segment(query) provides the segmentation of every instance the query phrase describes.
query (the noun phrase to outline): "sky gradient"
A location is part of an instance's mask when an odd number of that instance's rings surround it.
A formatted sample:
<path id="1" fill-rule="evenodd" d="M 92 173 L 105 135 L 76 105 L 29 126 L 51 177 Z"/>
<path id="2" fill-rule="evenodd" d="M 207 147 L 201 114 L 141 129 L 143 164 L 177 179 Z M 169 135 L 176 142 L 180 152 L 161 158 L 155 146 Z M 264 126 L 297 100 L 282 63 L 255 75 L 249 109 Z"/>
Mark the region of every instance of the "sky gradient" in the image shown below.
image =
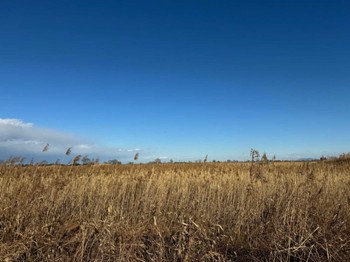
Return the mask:
<path id="1" fill-rule="evenodd" d="M 208 154 L 209 160 L 248 159 L 251 147 L 283 159 L 292 159 L 338 154 L 350 151 L 350 73 L 350 21 L 348 1 L 122 1 L 30 1 L 6 0 L 0 2 L 0 89 L 1 93 L 0 114 L 0 158 L 19 153 L 28 146 L 28 131 L 38 147 L 47 143 L 52 144 L 52 150 L 73 144 L 71 138 L 76 137 L 76 146 L 84 144 L 93 145 L 99 156 L 127 160 L 135 149 L 140 150 L 140 162 L 158 157 L 184 161 L 202 159 Z M 66 142 L 47 135 L 53 133 L 69 137 Z M 14 122 L 18 135 L 12 138 Z"/>

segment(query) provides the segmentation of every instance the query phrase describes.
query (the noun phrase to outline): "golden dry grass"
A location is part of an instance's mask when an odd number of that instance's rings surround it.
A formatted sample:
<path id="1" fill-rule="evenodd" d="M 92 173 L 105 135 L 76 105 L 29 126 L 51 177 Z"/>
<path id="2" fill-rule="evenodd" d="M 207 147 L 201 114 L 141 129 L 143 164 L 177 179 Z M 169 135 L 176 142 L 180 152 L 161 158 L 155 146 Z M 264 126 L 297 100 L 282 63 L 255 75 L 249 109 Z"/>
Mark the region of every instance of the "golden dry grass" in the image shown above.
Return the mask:
<path id="1" fill-rule="evenodd" d="M 0 165 L 0 261 L 350 261 L 350 162 L 338 162 L 290 163 L 271 163 L 267 164 L 231 163 L 120 165 L 69 166 L 25 167 Z"/>

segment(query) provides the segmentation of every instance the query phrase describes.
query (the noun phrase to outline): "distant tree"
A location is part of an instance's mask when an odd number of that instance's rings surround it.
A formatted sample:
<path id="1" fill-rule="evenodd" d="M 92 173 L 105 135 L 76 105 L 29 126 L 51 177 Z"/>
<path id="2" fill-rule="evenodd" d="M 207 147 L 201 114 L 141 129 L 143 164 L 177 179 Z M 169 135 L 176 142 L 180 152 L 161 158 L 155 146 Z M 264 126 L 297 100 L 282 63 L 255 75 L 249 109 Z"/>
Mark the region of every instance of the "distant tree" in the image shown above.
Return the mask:
<path id="1" fill-rule="evenodd" d="M 268 161 L 268 159 L 266 153 L 264 152 L 261 158 L 261 161 L 265 163 L 269 162 Z"/>
<path id="2" fill-rule="evenodd" d="M 89 155 L 84 155 L 86 156 L 82 157 L 81 161 L 83 165 L 88 165 L 92 163 L 91 159 L 87 156 Z"/>
<path id="3" fill-rule="evenodd" d="M 112 159 L 114 160 L 109 160 L 104 163 L 108 164 L 115 165 L 120 165 L 121 163 L 122 162 L 116 159 Z"/>
<path id="4" fill-rule="evenodd" d="M 258 150 L 252 148 L 250 152 L 251 160 L 252 162 L 257 161 L 259 161 L 260 154 Z"/>
<path id="5" fill-rule="evenodd" d="M 159 164 L 161 164 L 161 159 L 160 158 L 156 158 L 154 162 L 154 163 Z"/>

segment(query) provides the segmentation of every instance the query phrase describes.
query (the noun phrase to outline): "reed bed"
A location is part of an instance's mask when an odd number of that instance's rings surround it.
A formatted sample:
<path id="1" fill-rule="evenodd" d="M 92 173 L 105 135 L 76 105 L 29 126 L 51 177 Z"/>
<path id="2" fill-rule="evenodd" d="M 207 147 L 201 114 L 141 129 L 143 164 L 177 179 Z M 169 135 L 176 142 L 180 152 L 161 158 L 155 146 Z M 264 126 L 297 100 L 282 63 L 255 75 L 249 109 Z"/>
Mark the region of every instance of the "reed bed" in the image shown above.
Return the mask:
<path id="1" fill-rule="evenodd" d="M 157 164 L 67 166 L 12 166 L 0 165 L 0 261 L 350 261 L 350 161 L 318 161 L 320 162 L 237 163 Z"/>

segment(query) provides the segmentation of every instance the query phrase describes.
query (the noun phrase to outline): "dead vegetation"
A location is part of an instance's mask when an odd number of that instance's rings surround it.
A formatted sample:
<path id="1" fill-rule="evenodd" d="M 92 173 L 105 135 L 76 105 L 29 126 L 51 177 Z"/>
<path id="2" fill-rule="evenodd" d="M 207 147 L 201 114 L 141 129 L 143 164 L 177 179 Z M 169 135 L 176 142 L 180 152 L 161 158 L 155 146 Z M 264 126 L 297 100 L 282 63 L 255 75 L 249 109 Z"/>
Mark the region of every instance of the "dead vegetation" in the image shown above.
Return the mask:
<path id="1" fill-rule="evenodd" d="M 72 166 L 18 166 L 0 165 L 0 261 L 349 261 L 350 254 L 350 162 L 323 161 L 308 163 L 213 163 L 191 164 L 107 165 Z"/>

